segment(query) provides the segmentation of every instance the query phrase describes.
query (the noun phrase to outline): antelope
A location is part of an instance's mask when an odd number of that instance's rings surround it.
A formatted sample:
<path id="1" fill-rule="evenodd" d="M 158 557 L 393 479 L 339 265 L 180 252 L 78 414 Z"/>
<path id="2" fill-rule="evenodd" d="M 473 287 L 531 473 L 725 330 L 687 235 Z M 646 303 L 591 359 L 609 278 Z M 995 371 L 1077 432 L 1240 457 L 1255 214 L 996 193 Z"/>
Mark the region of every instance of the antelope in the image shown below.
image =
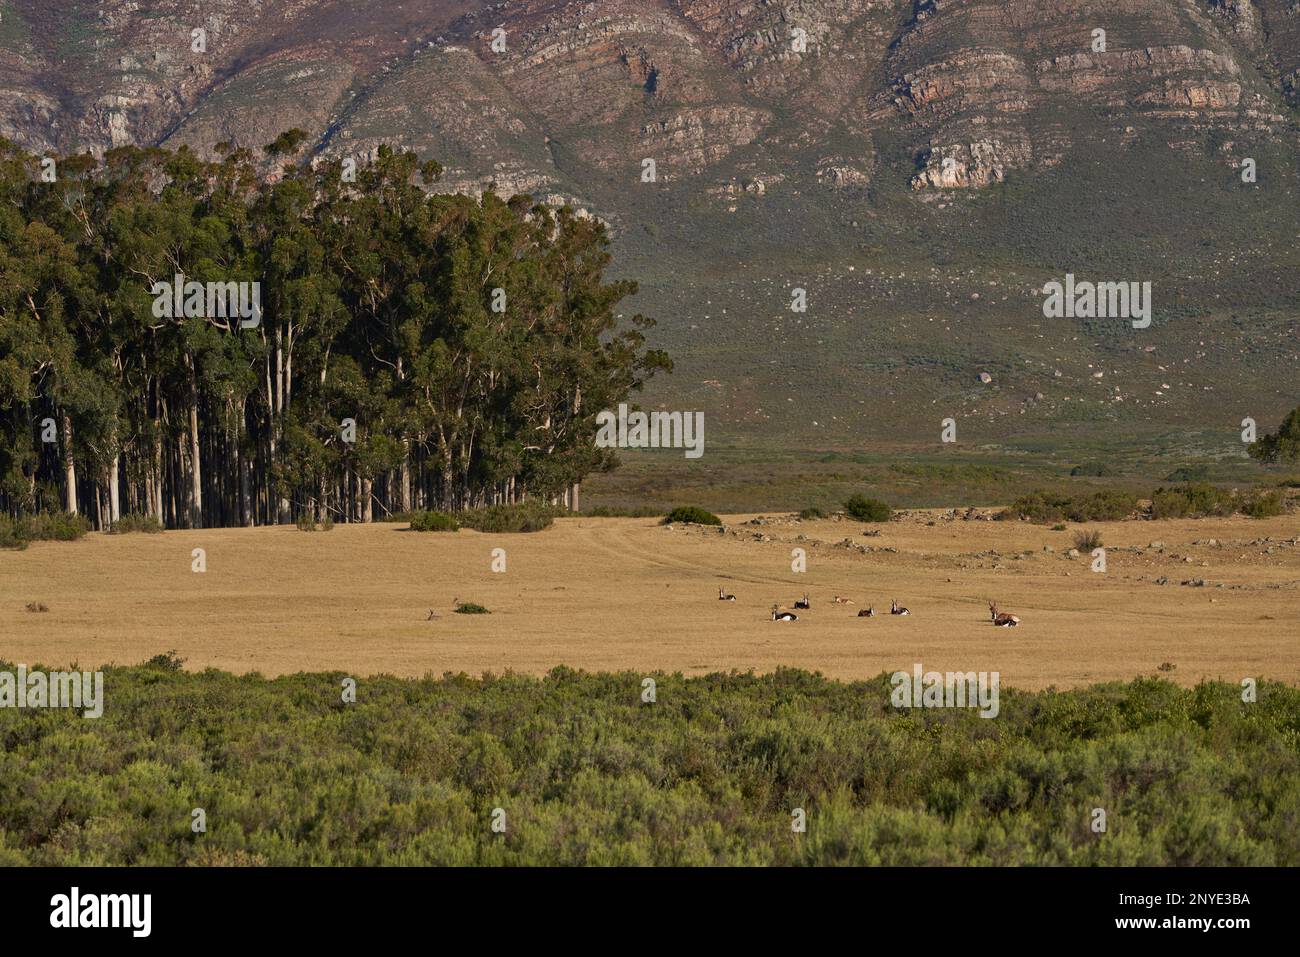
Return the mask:
<path id="1" fill-rule="evenodd" d="M 727 594 L 724 589 L 720 587 L 719 590 L 719 600 L 724 601 L 729 601 L 733 602 L 737 600 L 735 596 L 731 594 Z"/>
<path id="2" fill-rule="evenodd" d="M 855 603 L 850 599 L 836 595 L 832 601 L 837 604 L 846 605 L 850 605 Z"/>
<path id="3" fill-rule="evenodd" d="M 808 593 L 805 592 L 802 599 L 795 602 L 794 607 L 798 609 L 811 609 L 810 601 Z"/>
<path id="4" fill-rule="evenodd" d="M 1015 627 L 1019 625 L 1020 620 L 1017 616 L 1007 613 L 999 612 L 996 605 L 990 601 L 989 606 L 992 621 L 995 626 L 1002 627 Z"/>
<path id="5" fill-rule="evenodd" d="M 772 608 L 772 621 L 798 621 L 798 616 L 790 611 L 781 609 L 778 605 L 774 604 Z"/>
<path id="6" fill-rule="evenodd" d="M 909 609 L 903 606 L 897 604 L 896 600 L 891 600 L 891 615 L 909 615 L 910 613 Z"/>
<path id="7" fill-rule="evenodd" d="M 857 617 L 875 617 L 874 605 L 867 608 L 859 611 L 858 610 Z"/>
<path id="8" fill-rule="evenodd" d="M 429 609 L 428 614 L 426 621 L 435 620 L 441 617 L 433 609 Z"/>

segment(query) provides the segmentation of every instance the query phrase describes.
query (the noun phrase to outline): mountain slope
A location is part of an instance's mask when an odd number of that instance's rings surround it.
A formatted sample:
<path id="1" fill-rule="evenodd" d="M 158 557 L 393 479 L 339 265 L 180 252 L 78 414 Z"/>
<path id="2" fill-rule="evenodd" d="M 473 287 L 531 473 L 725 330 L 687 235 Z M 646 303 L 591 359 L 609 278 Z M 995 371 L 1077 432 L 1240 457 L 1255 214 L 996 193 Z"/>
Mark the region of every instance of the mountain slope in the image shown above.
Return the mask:
<path id="1" fill-rule="evenodd" d="M 723 440 L 820 447 L 873 439 L 930 443 L 940 417 L 955 415 L 990 442 L 1066 439 L 1154 442 L 1208 428 L 1228 437 L 1243 414 L 1267 421 L 1296 402 L 1300 3 L 1289 0 L 607 0 L 483 3 L 470 0 L 260 0 L 4 0 L 0 5 L 0 134 L 35 150 L 104 149 L 127 142 L 187 145 L 207 154 L 224 141 L 259 148 L 295 125 L 310 133 L 308 155 L 364 157 L 381 142 L 410 147 L 445 164 L 444 189 L 520 191 L 589 208 L 612 224 L 618 270 L 643 281 L 635 307 L 660 319 L 656 338 L 678 358 L 677 374 L 658 383 L 650 402 L 706 410 Z M 1154 283 L 1155 323 L 1146 333 L 1110 320 L 1045 320 L 1039 288 L 1064 275 Z M 808 313 L 790 312 L 795 287 L 809 291 Z M 1257 182 L 1241 180 L 1246 158 L 1258 166 Z M 205 51 L 193 50 L 193 30 L 204 30 Z M 644 161 L 654 160 L 655 181 L 643 182 Z"/>

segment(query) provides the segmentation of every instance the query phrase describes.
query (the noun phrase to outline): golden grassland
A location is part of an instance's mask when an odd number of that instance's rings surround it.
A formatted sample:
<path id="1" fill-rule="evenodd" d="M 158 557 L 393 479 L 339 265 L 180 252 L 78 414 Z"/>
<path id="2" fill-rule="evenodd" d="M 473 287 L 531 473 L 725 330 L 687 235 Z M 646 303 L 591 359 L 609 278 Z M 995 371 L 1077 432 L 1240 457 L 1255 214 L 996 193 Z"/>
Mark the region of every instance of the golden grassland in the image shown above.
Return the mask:
<path id="1" fill-rule="evenodd" d="M 273 675 L 309 671 L 416 676 L 450 671 L 543 673 L 560 664 L 583 669 L 701 673 L 795 666 L 854 680 L 923 663 L 927 670 L 1000 671 L 1003 685 L 1035 690 L 1160 674 L 1186 685 L 1205 677 L 1236 681 L 1248 676 L 1300 682 L 1300 544 L 1296 518 L 1094 523 L 1107 546 L 1107 572 L 1091 572 L 1088 554 L 1070 558 L 1071 534 L 1020 522 L 964 521 L 936 509 L 873 527 L 846 521 L 728 516 L 725 529 L 658 525 L 654 519 L 566 518 L 535 534 L 415 533 L 397 524 L 341 525 L 328 532 L 303 533 L 292 526 L 89 536 L 74 543 L 37 542 L 24 551 L 0 552 L 0 660 L 45 666 L 128 664 L 174 649 L 191 667 Z M 790 605 L 807 590 L 813 604 L 794 624 L 769 621 L 772 603 Z M 986 608 L 990 598 L 1023 619 L 1017 629 L 993 628 Z M 490 615 L 453 614 L 456 598 L 487 606 Z M 794 548 L 807 550 L 807 572 L 790 570 Z M 195 547 L 206 551 L 206 573 L 190 570 Z M 912 609 L 906 618 L 887 614 L 891 597 Z M 505 549 L 506 571 L 491 570 L 495 548 Z M 735 604 L 717 600 L 719 586 L 738 596 Z M 29 601 L 47 604 L 48 612 L 26 611 Z M 874 603 L 877 618 L 855 616 Z"/>

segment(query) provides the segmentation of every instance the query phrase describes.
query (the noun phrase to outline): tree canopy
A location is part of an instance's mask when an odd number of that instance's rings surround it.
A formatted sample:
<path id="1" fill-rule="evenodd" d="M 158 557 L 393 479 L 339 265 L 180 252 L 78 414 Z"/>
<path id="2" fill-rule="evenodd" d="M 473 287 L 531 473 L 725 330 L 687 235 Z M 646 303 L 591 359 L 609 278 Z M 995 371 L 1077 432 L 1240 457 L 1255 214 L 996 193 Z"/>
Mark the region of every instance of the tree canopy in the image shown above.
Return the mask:
<path id="1" fill-rule="evenodd" d="M 617 309 L 636 283 L 603 278 L 610 260 L 604 224 L 566 208 L 556 210 L 522 197 L 443 195 L 432 191 L 442 169 L 410 153 L 381 148 L 370 162 L 292 160 L 301 140 L 291 130 L 266 148 L 278 175 L 258 176 L 258 156 L 226 147 L 218 161 L 205 161 L 188 149 L 126 148 L 45 163 L 0 139 L 0 508 L 14 514 L 63 509 L 85 513 L 103 528 L 127 512 L 151 516 L 170 528 L 284 522 L 303 515 L 369 522 L 377 510 L 454 509 L 535 499 L 571 502 L 584 475 L 613 466 L 613 454 L 594 445 L 596 412 L 618 405 L 671 362 L 643 337 L 652 321 L 638 314 L 623 323 Z"/>
<path id="2" fill-rule="evenodd" d="M 1293 464 L 1300 463 L 1300 406 L 1287 415 L 1277 432 L 1261 436 L 1249 449 L 1249 454 L 1261 462 L 1268 464 Z"/>

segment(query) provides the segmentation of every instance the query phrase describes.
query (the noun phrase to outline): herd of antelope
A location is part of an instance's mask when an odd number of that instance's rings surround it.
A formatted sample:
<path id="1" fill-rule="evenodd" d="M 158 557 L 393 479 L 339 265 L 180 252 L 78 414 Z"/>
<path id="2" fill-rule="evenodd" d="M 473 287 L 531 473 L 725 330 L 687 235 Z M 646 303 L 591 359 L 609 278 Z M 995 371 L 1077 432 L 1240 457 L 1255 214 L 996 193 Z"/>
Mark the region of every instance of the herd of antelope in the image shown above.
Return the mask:
<path id="1" fill-rule="evenodd" d="M 795 601 L 792 610 L 780 604 L 773 604 L 771 612 L 771 621 L 798 621 L 799 617 L 796 610 L 809 610 L 812 604 L 809 593 L 805 592 L 802 598 Z M 990 601 L 989 608 L 992 624 L 997 627 L 1017 627 L 1021 619 L 1016 615 L 999 611 L 997 605 Z M 890 615 L 901 616 L 910 615 L 910 610 L 891 599 Z M 719 601 L 736 602 L 736 596 L 727 592 L 724 588 L 719 588 Z M 836 594 L 832 600 L 833 605 L 854 605 L 853 600 Z M 874 605 L 857 611 L 857 617 L 876 617 Z"/>

